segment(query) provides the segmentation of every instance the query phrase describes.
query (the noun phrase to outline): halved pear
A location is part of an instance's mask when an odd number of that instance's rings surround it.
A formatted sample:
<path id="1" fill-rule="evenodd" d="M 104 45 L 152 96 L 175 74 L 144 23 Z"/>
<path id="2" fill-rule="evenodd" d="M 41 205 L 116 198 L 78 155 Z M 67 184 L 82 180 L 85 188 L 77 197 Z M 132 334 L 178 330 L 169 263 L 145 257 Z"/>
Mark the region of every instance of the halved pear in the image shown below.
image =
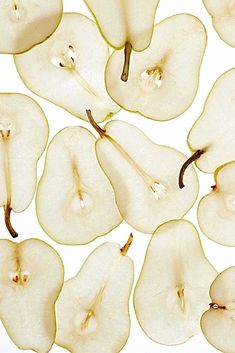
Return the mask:
<path id="1" fill-rule="evenodd" d="M 201 229 L 206 236 L 217 243 L 228 246 L 235 246 L 235 162 L 233 161 L 217 169 L 215 173 L 215 180 L 216 184 L 212 188 L 211 193 L 203 197 L 198 206 L 198 221 Z"/>
<path id="2" fill-rule="evenodd" d="M 200 319 L 202 314 L 208 305 L 209 299 L 209 288 L 217 273 L 213 267 L 206 258 L 203 251 L 198 232 L 190 222 L 183 220 L 174 220 L 160 226 L 153 235 L 147 250 L 145 261 L 138 281 L 135 289 L 134 300 L 135 311 L 140 325 L 148 337 L 160 344 L 171 345 L 181 344 L 185 342 L 194 335 L 200 333 Z"/>
<path id="3" fill-rule="evenodd" d="M 61 19 L 63 10 L 63 4 L 62 0 L 42 0 L 38 1 L 32 0 L 2 0 L 0 3 L 0 35 L 1 39 L 0 44 L 0 53 L 15 54 L 25 52 L 35 45 L 44 41 L 55 31 Z"/>
<path id="4" fill-rule="evenodd" d="M 97 0 L 84 0 L 95 17 L 102 34 L 109 44 L 115 48 L 120 49 L 125 47 L 125 60 L 123 70 L 118 72 L 117 75 L 121 76 L 122 81 L 127 81 L 129 72 L 130 59 L 132 60 L 131 52 L 133 48 L 136 51 L 144 51 L 150 44 L 153 32 L 155 15 L 159 0 L 149 0 L 146 7 L 146 0 Z M 133 64 L 131 60 L 131 66 Z"/>
<path id="5" fill-rule="evenodd" d="M 62 130 L 54 137 L 48 148 L 44 172 L 38 188 L 36 202 L 39 222 L 47 234 L 56 241 L 63 244 L 84 244 L 93 240 L 97 237 L 108 233 L 114 228 L 120 224 L 122 220 L 115 202 L 115 197 L 114 192 L 108 180 L 100 167 L 96 157 L 95 146 L 96 139 L 88 130 L 82 127 L 70 127 Z"/>
<path id="6" fill-rule="evenodd" d="M 193 168 L 188 169 L 187 176 L 187 188 L 183 190 L 179 189 L 177 184 L 178 176 L 178 171 L 181 165 L 186 159 L 182 153 L 170 147 L 158 145 L 151 141 L 143 132 L 133 125 L 120 121 L 112 121 L 106 124 L 104 129 L 101 129 L 94 121 L 90 112 L 88 111 L 91 122 L 100 135 L 100 139 L 96 141 L 96 152 L 99 163 L 113 186 L 115 192 L 117 205 L 122 216 L 125 221 L 134 228 L 144 233 L 151 233 L 161 224 L 173 218 L 180 218 L 193 206 L 198 194 L 198 181 L 197 176 Z"/>
<path id="7" fill-rule="evenodd" d="M 0 186 L 0 207 L 4 207 L 5 213 L 5 222 L 8 229 L 12 236 L 16 238 L 17 234 L 10 222 L 10 214 L 12 210 L 15 212 L 23 212 L 30 204 L 34 194 L 37 182 L 37 172 L 36 168 L 38 160 L 43 152 L 46 146 L 48 138 L 48 124 L 45 116 L 39 105 L 31 98 L 21 94 L 16 94 L 0 93 Z"/>
<path id="8" fill-rule="evenodd" d="M 55 310 L 55 303 L 62 288 L 64 277 L 64 271 L 63 264 L 59 256 L 55 250 L 47 244 L 42 241 L 35 239 L 30 239 L 17 244 L 7 240 L 0 240 L 0 265 L 1 269 L 0 278 L 0 318 L 10 337 L 16 346 L 21 349 L 26 350 L 33 350 L 38 353 L 45 353 L 49 352 L 55 340 L 56 329 Z"/>
<path id="9" fill-rule="evenodd" d="M 212 303 L 210 305 L 210 309 L 204 313 L 201 319 L 201 328 L 204 335 L 208 342 L 217 349 L 225 353 L 235 353 L 235 281 L 235 267 L 230 267 L 218 275 L 212 284 L 210 290 L 210 295 Z"/>
<path id="10" fill-rule="evenodd" d="M 74 353 L 92 353 L 96 352 L 103 353 L 113 353 L 120 352 L 129 337 L 130 329 L 129 300 L 134 278 L 134 268 L 133 261 L 126 254 L 132 241 L 131 235 L 126 245 L 121 250 L 119 245 L 115 243 L 105 243 L 94 250 L 85 262 L 77 276 L 65 282 L 64 286 L 56 306 L 56 315 L 58 325 L 56 339 L 56 344 Z"/>
<path id="11" fill-rule="evenodd" d="M 36 94 L 63 108 L 78 117 L 87 120 L 85 110 L 91 107 L 96 114 L 97 121 L 102 121 L 110 117 L 121 109 L 111 99 L 105 90 L 104 75 L 105 66 L 109 57 L 108 46 L 103 39 L 93 21 L 85 16 L 75 13 L 68 13 L 63 15 L 62 21 L 53 35 L 45 42 L 24 54 L 15 56 L 15 63 L 18 71 L 22 79 L 27 87 Z"/>
<path id="12" fill-rule="evenodd" d="M 235 28 L 235 4 L 233 0 L 202 0 L 208 12 L 212 17 L 213 25 L 220 38 L 230 46 L 235 47 L 235 40 L 234 36 Z"/>
<path id="13" fill-rule="evenodd" d="M 207 38 L 206 31 L 199 19 L 191 15 L 185 14 L 179 14 L 166 19 L 156 26 L 151 44 L 146 50 L 140 53 L 133 53 L 131 59 L 132 64 L 130 68 L 128 83 L 121 82 L 118 78 L 122 65 L 122 52 L 116 51 L 112 54 L 108 62 L 106 70 L 106 87 L 111 97 L 121 106 L 125 109 L 130 111 L 137 112 L 149 118 L 156 120 L 168 120 L 177 117 L 190 107 L 194 99 L 197 92 L 199 81 L 200 68 L 206 46 Z"/>
<path id="14" fill-rule="evenodd" d="M 179 185 L 184 188 L 183 175 L 185 170 L 189 164 L 195 161 L 198 168 L 205 173 L 213 173 L 220 166 L 235 159 L 235 141 L 234 137 L 235 131 L 235 121 L 234 117 L 235 113 L 235 88 L 234 84 L 235 78 L 235 69 L 231 69 L 218 78 L 208 96 L 202 113 L 191 129 L 188 136 L 188 144 L 193 153 L 192 157 L 188 161 L 181 171 Z"/>

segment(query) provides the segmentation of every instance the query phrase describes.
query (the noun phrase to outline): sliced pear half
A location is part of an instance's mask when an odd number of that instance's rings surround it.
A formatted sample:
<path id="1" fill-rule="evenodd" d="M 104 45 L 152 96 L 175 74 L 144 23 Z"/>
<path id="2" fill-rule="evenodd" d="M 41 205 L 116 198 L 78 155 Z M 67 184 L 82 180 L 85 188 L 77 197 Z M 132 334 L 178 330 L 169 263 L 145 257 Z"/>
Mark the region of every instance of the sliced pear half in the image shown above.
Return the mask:
<path id="1" fill-rule="evenodd" d="M 17 69 L 22 79 L 28 88 L 36 94 L 65 109 L 76 116 L 86 120 L 85 110 L 91 107 L 96 114 L 97 121 L 102 121 L 110 117 L 120 109 L 111 99 L 105 90 L 104 75 L 105 66 L 109 56 L 108 50 L 108 46 L 101 36 L 94 22 L 85 16 L 75 13 L 69 13 L 63 15 L 60 25 L 55 32 L 47 41 L 27 52 L 21 55 L 15 56 L 15 61 Z"/>
<path id="2" fill-rule="evenodd" d="M 212 192 L 203 197 L 198 206 L 198 221 L 201 229 L 206 236 L 212 240 L 222 245 L 231 246 L 235 246 L 235 162 L 233 161 L 217 169 L 215 173 L 215 180 L 216 184 L 212 187 Z"/>
<path id="3" fill-rule="evenodd" d="M 64 278 L 64 270 L 62 262 L 59 256 L 55 250 L 47 244 L 37 239 L 30 239 L 18 244 L 5 240 L 0 240 L 0 264 L 1 268 L 0 279 L 0 318 L 10 337 L 16 346 L 21 349 L 26 350 L 32 350 L 38 353 L 45 353 L 49 352 L 54 342 L 56 333 L 55 304 L 61 290 Z"/>
<path id="4" fill-rule="evenodd" d="M 225 353 L 235 353 L 235 281 L 235 267 L 230 267 L 218 275 L 214 281 L 211 286 L 210 291 L 211 302 L 209 310 L 204 313 L 201 319 L 201 328 L 204 335 L 208 342 L 217 349 Z"/>
<path id="5" fill-rule="evenodd" d="M 198 194 L 198 181 L 197 176 L 193 168 L 189 168 L 186 176 L 187 182 L 187 189 L 179 190 L 177 183 L 178 179 L 178 171 L 181 165 L 186 159 L 182 153 L 170 147 L 158 145 L 151 141 L 143 132 L 133 125 L 120 121 L 112 121 L 106 124 L 102 130 L 95 122 L 90 111 L 88 111 L 89 118 L 94 127 L 101 136 L 96 143 L 96 153 L 101 166 L 113 186 L 115 192 L 117 205 L 122 216 L 125 221 L 134 228 L 144 233 L 151 233 L 161 224 L 173 218 L 180 218 L 193 206 Z"/>
<path id="6" fill-rule="evenodd" d="M 196 17 L 186 14 L 180 14 L 168 18 L 156 25 L 151 44 L 146 50 L 140 53 L 133 53 L 131 59 L 131 63 L 128 82 L 123 82 L 117 79 L 122 69 L 122 51 L 116 51 L 112 54 L 108 62 L 106 70 L 106 87 L 111 97 L 121 106 L 125 109 L 130 111 L 137 112 L 149 118 L 156 120 L 168 120 L 177 117 L 190 107 L 195 97 L 198 88 L 199 80 L 200 68 L 206 46 L 207 38 L 206 31 L 202 23 Z"/>
<path id="7" fill-rule="evenodd" d="M 217 273 L 205 257 L 200 240 L 199 236 L 195 228 L 190 222 L 182 220 L 173 220 L 159 227 L 153 235 L 147 250 L 145 261 L 136 287 L 134 297 L 134 304 L 137 317 L 140 325 L 146 334 L 153 340 L 158 343 L 166 345 L 174 345 L 183 343 L 196 334 L 200 333 L 200 318 L 205 309 L 208 305 L 209 299 L 209 288 Z"/>
<path id="8" fill-rule="evenodd" d="M 56 306 L 56 311 L 58 327 L 57 331 L 56 342 L 58 345 L 73 353 L 92 353 L 96 352 L 103 353 L 113 353 L 120 352 L 129 337 L 130 329 L 129 300 L 134 278 L 134 270 L 133 261 L 126 254 L 132 242 L 132 235 L 126 244 L 121 250 L 119 245 L 115 243 L 105 243 L 94 250 L 85 262 L 77 276 L 65 282 L 64 286 Z"/>
<path id="9" fill-rule="evenodd" d="M 235 47 L 235 40 L 234 36 L 235 28 L 235 4 L 233 0 L 202 0 L 208 12 L 212 17 L 213 25 L 220 38 L 230 46 Z"/>
<path id="10" fill-rule="evenodd" d="M 122 220 L 115 202 L 115 195 L 110 183 L 101 169 L 96 158 L 95 145 L 96 139 L 87 129 L 80 127 L 72 127 L 64 129 L 57 134 L 51 142 L 47 152 L 44 173 L 40 182 L 38 189 L 36 201 L 38 218 L 41 225 L 48 235 L 56 241 L 63 244 L 82 244 L 90 242 L 99 236 L 107 233 L 120 224 Z"/>
<path id="11" fill-rule="evenodd" d="M 61 19 L 63 10 L 63 4 L 62 0 L 42 0 L 38 1 L 32 0 L 1 0 L 0 5 L 0 53 L 15 54 L 25 52 L 35 45 L 44 41 L 55 31 Z"/>
<path id="12" fill-rule="evenodd" d="M 5 208 L 5 222 L 8 229 L 12 236 L 16 237 L 17 233 L 12 226 L 10 220 L 11 211 L 18 212 L 24 211 L 30 204 L 34 195 L 37 182 L 37 163 L 46 146 L 48 138 L 48 124 L 45 116 L 39 105 L 31 98 L 21 94 L 13 94 L 1 93 L 0 96 L 0 186 L 0 206 Z"/>
<path id="13" fill-rule="evenodd" d="M 231 69 L 218 78 L 209 94 L 204 106 L 202 113 L 191 129 L 188 136 L 188 145 L 192 152 L 192 155 L 183 167 L 180 174 L 179 183 L 180 187 L 184 187 L 183 174 L 189 164 L 195 161 L 198 168 L 205 173 L 214 173 L 216 169 L 222 165 L 235 159 L 235 141 L 234 137 L 235 131 L 235 121 L 234 117 L 235 113 L 235 88 L 234 84 L 235 78 L 235 69 Z"/>
<path id="14" fill-rule="evenodd" d="M 155 15 L 159 0 L 149 0 L 146 7 L 146 0 L 100 0 L 85 0 L 86 3 L 96 19 L 98 25 L 104 37 L 110 45 L 117 49 L 125 47 L 124 54 L 124 63 L 122 71 L 120 74 L 121 80 L 125 82 L 128 80 L 130 63 L 132 66 L 132 56 L 131 58 L 132 48 L 136 51 L 144 51 L 150 44 L 153 32 Z"/>

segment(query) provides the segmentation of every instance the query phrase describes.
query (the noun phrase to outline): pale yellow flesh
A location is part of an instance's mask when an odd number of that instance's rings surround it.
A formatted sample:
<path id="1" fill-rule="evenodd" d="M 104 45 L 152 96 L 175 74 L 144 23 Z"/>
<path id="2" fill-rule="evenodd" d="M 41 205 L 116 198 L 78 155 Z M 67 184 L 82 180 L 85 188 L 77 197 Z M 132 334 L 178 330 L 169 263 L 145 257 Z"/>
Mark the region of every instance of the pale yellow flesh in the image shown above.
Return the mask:
<path id="1" fill-rule="evenodd" d="M 235 246 L 235 162 L 230 162 L 216 171 L 215 178 L 216 184 L 211 193 L 203 197 L 198 207 L 198 221 L 201 229 L 206 236 L 212 240 L 222 245 Z"/>
<path id="2" fill-rule="evenodd" d="M 194 226 L 189 222 L 182 220 L 174 220 L 160 226 L 153 235 L 148 248 L 144 264 L 135 290 L 134 299 L 134 304 L 137 317 L 140 325 L 146 334 L 154 341 L 166 345 L 171 345 L 182 344 L 194 335 L 200 333 L 200 318 L 202 314 L 207 307 L 209 302 L 209 287 L 216 274 L 215 270 L 205 257 L 198 234 Z"/>
<path id="3" fill-rule="evenodd" d="M 235 69 L 231 69 L 218 78 L 208 96 L 202 113 L 193 126 L 188 136 L 188 143 L 190 148 L 195 151 L 198 150 L 202 150 L 206 152 L 197 160 L 196 164 L 201 171 L 208 173 L 212 173 L 220 166 L 235 159 L 235 141 L 234 137 L 235 131 L 235 121 L 234 117 L 235 113 L 235 99 L 234 101 L 235 91 L 234 83 L 235 77 Z"/>
<path id="4" fill-rule="evenodd" d="M 122 220 L 115 202 L 115 195 L 110 183 L 101 169 L 96 158 L 95 147 L 95 138 L 87 129 L 80 127 L 70 127 L 62 130 L 54 137 L 48 149 L 45 165 L 44 173 L 39 185 L 36 202 L 38 219 L 41 225 L 48 235 L 56 241 L 65 244 L 82 244 L 87 243 L 93 240 L 98 236 L 108 233 L 114 228 L 119 225 Z"/>
<path id="5" fill-rule="evenodd" d="M 97 23 L 104 37 L 111 46 L 118 48 L 125 46 L 126 42 L 129 42 L 135 51 L 141 51 L 145 49 L 149 46 L 151 40 L 154 24 L 155 13 L 159 2 L 159 0 L 148 0 L 148 3 L 146 7 L 146 0 L 84 0 L 94 15 L 97 21 Z"/>
<path id="6" fill-rule="evenodd" d="M 233 47 L 235 46 L 235 40 L 234 36 L 235 28 L 235 5 L 234 1 L 230 0 L 203 0 L 205 6 L 208 12 L 212 17 L 213 25 L 220 38 L 229 45 Z"/>
<path id="7" fill-rule="evenodd" d="M 28 207 L 32 200 L 35 190 L 37 182 L 37 163 L 46 146 L 48 138 L 48 124 L 45 116 L 41 108 L 35 101 L 28 97 L 20 94 L 7 94 L 1 93 L 0 96 L 0 186 L 0 206 L 8 206 L 16 212 L 22 212 Z"/>
<path id="8" fill-rule="evenodd" d="M 210 291 L 211 302 L 222 308 L 211 308 L 202 316 L 201 323 L 202 332 L 209 343 L 217 349 L 225 353 L 234 353 L 235 351 L 235 280 L 235 267 L 230 267 L 218 275 L 214 282 L 213 282 L 211 286 Z"/>
<path id="9" fill-rule="evenodd" d="M 0 279 L 0 318 L 10 337 L 16 346 L 24 350 L 33 350 L 38 353 L 48 353 L 55 340 L 56 327 L 55 314 L 55 303 L 63 285 L 64 271 L 62 262 L 55 250 L 45 243 L 36 239 L 30 239 L 18 244 L 5 240 L 0 240 L 0 264 L 1 268 Z"/>
<path id="10" fill-rule="evenodd" d="M 134 228 L 144 233 L 151 233 L 161 224 L 173 218 L 180 218 L 191 208 L 194 203 L 198 193 L 198 178 L 192 166 L 188 169 L 185 176 L 186 180 L 184 189 L 179 189 L 178 184 L 178 176 L 180 168 L 186 159 L 184 155 L 172 148 L 155 144 L 140 130 L 134 126 L 124 122 L 118 121 L 113 121 L 105 125 L 106 135 L 98 140 L 96 144 L 96 151 L 99 163 L 112 184 L 115 192 L 117 205 L 122 216 L 126 222 Z"/>
<path id="11" fill-rule="evenodd" d="M 150 46 L 144 51 L 140 53 L 132 52 L 128 82 L 124 82 L 119 79 L 123 66 L 123 52 L 119 51 L 115 51 L 111 56 L 108 62 L 106 70 L 106 87 L 111 97 L 121 106 L 127 110 L 137 112 L 149 118 L 156 120 L 168 120 L 176 117 L 183 113 L 192 103 L 194 99 L 198 88 L 200 68 L 207 42 L 206 30 L 200 20 L 191 15 L 185 14 L 180 14 L 168 18 L 156 25 Z"/>
<path id="12" fill-rule="evenodd" d="M 131 259 L 122 255 L 118 244 L 112 243 L 105 243 L 94 250 L 85 262 L 77 276 L 65 282 L 63 289 L 56 306 L 56 311 L 58 327 L 57 330 L 56 343 L 71 352 L 76 353 L 92 353 L 96 352 L 103 353 L 115 353 L 121 351 L 129 336 L 130 327 L 129 306 L 129 299 L 134 277 L 133 263 Z"/>
<path id="13" fill-rule="evenodd" d="M 15 54 L 25 52 L 35 45 L 44 41 L 55 31 L 62 17 L 63 5 L 62 0 L 16 0 L 1 0 L 0 7 L 0 35 L 1 39 L 0 44 L 0 53 Z"/>
<path id="14" fill-rule="evenodd" d="M 111 100 L 105 89 L 104 76 L 105 66 L 109 56 L 108 50 L 108 46 L 100 34 L 94 22 L 90 19 L 80 14 L 72 13 L 64 14 L 61 22 L 54 34 L 45 42 L 35 47 L 31 50 L 21 55 L 15 56 L 15 61 L 17 69 L 22 79 L 28 88 L 38 95 L 65 109 L 76 116 L 81 118 L 87 121 L 86 109 L 91 109 L 95 115 L 97 121 L 102 121 L 110 117 L 121 109 Z"/>

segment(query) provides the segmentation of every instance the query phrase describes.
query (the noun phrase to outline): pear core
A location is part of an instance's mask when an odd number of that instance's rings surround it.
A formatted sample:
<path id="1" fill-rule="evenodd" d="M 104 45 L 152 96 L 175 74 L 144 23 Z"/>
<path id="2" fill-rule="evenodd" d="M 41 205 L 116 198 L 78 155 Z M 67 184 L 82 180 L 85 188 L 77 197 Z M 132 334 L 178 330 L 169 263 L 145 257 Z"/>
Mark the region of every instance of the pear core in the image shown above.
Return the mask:
<path id="1" fill-rule="evenodd" d="M 23 1 L 17 0 L 10 0 L 9 2 L 8 0 L 9 12 L 9 18 L 14 22 L 18 22 L 23 20 L 27 15 L 27 11 L 22 2 Z"/>
<path id="2" fill-rule="evenodd" d="M 167 189 L 165 185 L 164 185 L 160 182 L 152 179 L 141 167 L 134 162 L 134 161 L 118 142 L 114 140 L 111 136 L 107 135 L 105 130 L 102 129 L 96 122 L 93 117 L 91 110 L 86 110 L 87 116 L 89 121 L 94 128 L 99 134 L 101 138 L 107 138 L 109 142 L 113 144 L 113 145 L 125 158 L 131 164 L 133 164 L 137 171 L 141 176 L 149 189 L 150 189 L 153 196 L 156 200 L 159 200 L 167 196 Z"/>

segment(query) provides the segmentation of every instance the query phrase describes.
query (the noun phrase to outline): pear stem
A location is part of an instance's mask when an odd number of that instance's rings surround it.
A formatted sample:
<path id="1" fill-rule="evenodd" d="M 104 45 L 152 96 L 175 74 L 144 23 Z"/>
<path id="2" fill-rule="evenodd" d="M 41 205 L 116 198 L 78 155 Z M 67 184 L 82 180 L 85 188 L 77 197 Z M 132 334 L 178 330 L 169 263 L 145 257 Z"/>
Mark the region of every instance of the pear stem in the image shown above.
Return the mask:
<path id="1" fill-rule="evenodd" d="M 211 186 L 212 191 L 215 191 L 216 193 L 217 189 L 217 185 L 212 185 L 214 186 Z"/>
<path id="2" fill-rule="evenodd" d="M 129 81 L 128 80 L 129 75 L 130 59 L 132 50 L 132 46 L 128 41 L 125 46 L 124 55 L 124 62 L 123 71 L 121 76 L 121 80 L 125 82 Z"/>
<path id="3" fill-rule="evenodd" d="M 17 238 L 18 236 L 18 234 L 14 229 L 11 223 L 10 217 L 12 209 L 9 205 L 7 205 L 4 210 L 5 212 L 5 224 L 9 232 L 13 238 Z"/>
<path id="4" fill-rule="evenodd" d="M 209 304 L 210 308 L 216 310 L 218 309 L 227 310 L 226 306 L 221 306 L 216 303 L 213 302 Z"/>
<path id="5" fill-rule="evenodd" d="M 106 131 L 99 126 L 94 119 L 92 114 L 91 110 L 86 110 L 86 113 L 89 121 L 93 128 L 97 131 L 101 138 L 102 138 L 106 135 Z"/>
<path id="6" fill-rule="evenodd" d="M 133 235 L 131 232 L 127 242 L 121 249 L 121 251 L 120 249 L 122 255 L 125 256 L 127 253 L 133 241 Z"/>
<path id="7" fill-rule="evenodd" d="M 194 162 L 199 159 L 204 152 L 203 150 L 197 150 L 183 165 L 180 171 L 179 178 L 179 185 L 180 189 L 183 189 L 185 186 L 183 181 L 184 177 L 184 175 L 188 167 Z"/>

